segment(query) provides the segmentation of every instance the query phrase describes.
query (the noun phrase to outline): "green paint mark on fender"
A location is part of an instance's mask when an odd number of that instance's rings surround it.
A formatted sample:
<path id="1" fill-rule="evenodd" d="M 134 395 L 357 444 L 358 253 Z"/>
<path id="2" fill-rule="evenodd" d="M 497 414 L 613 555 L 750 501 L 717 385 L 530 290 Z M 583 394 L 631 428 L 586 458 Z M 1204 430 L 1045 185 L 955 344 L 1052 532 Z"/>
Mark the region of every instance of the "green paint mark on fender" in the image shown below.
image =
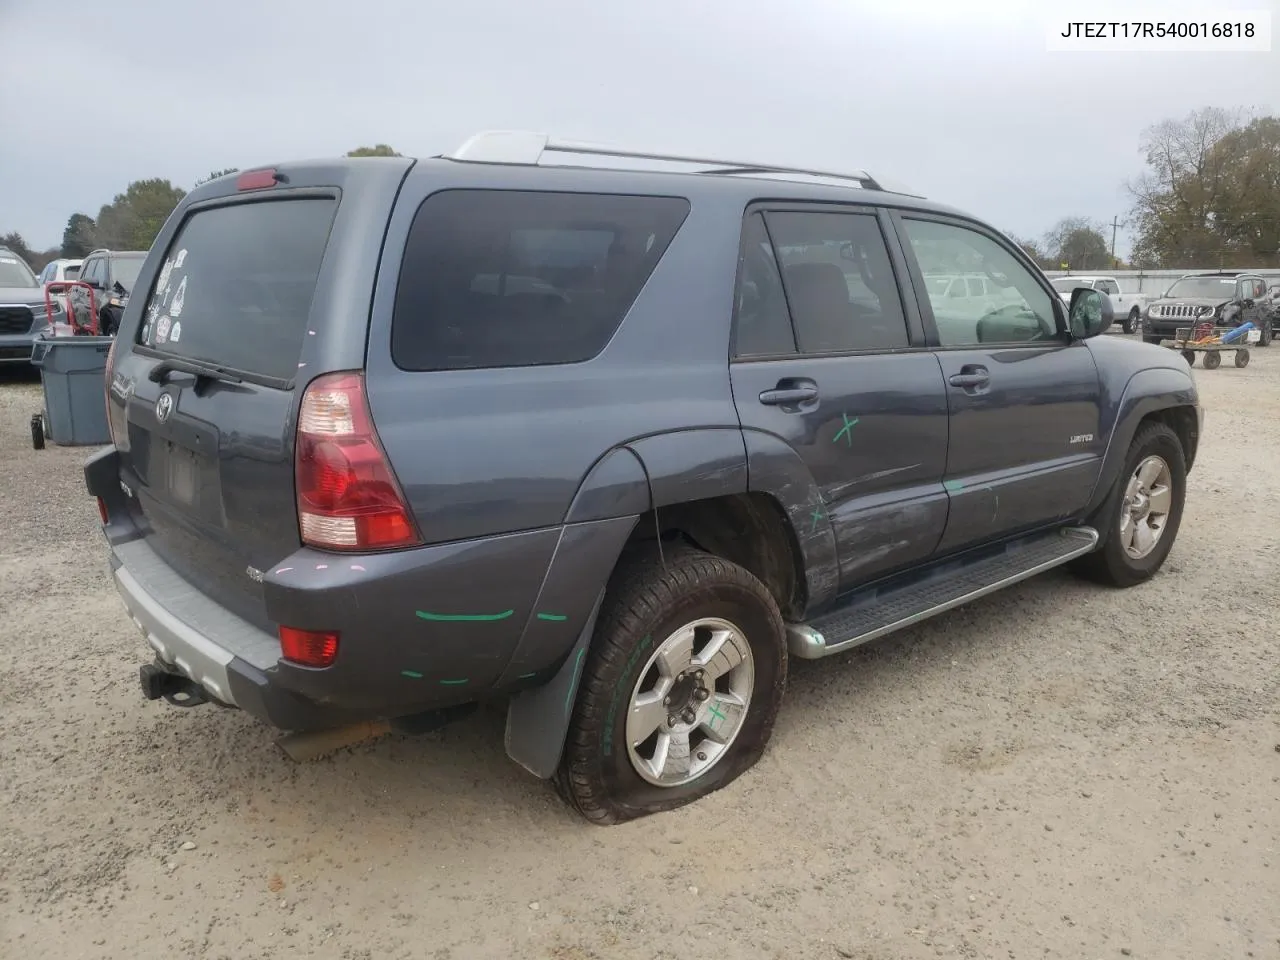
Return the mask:
<path id="1" fill-rule="evenodd" d="M 422 620 L 437 622 L 482 622 L 499 621 L 511 617 L 514 612 L 512 608 L 499 613 L 489 614 L 447 614 L 416 610 L 416 616 Z"/>
<path id="2" fill-rule="evenodd" d="M 811 514 L 811 534 L 817 531 L 819 521 L 823 520 L 824 515 L 821 507 L 815 507 Z"/>
<path id="3" fill-rule="evenodd" d="M 463 685 L 469 682 L 469 678 L 464 678 L 460 679 L 443 679 L 438 682 L 442 685 L 447 685 L 451 686 L 458 685 Z"/>
<path id="4" fill-rule="evenodd" d="M 944 482 L 944 488 L 949 491 L 958 491 L 964 489 L 965 483 L 960 480 L 949 480 Z"/>
<path id="5" fill-rule="evenodd" d="M 851 431 L 859 422 L 859 418 L 854 418 L 850 420 L 846 413 L 842 413 L 843 426 L 836 434 L 833 438 L 833 443 L 838 442 L 843 436 L 846 440 L 847 446 L 852 447 L 852 442 Z"/>
<path id="6" fill-rule="evenodd" d="M 581 665 L 586 652 L 585 647 L 578 652 L 575 664 L 573 678 L 569 689 L 566 696 L 565 707 L 566 714 L 570 710 L 580 675 Z"/>
<path id="7" fill-rule="evenodd" d="M 567 620 L 567 616 L 558 614 L 546 613 L 539 612 L 536 616 L 538 620 L 558 622 Z"/>
<path id="8" fill-rule="evenodd" d="M 404 677 L 415 679 L 423 679 L 423 674 L 419 672 L 410 670 L 402 670 L 401 673 Z"/>

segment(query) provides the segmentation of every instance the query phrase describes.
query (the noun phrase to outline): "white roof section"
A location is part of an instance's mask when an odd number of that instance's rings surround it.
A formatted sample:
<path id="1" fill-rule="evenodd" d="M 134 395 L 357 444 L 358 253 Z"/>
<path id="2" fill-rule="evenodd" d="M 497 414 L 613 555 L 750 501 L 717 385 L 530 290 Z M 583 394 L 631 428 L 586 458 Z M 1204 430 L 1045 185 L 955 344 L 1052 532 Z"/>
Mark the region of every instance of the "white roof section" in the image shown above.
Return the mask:
<path id="1" fill-rule="evenodd" d="M 779 175 L 816 177 L 856 183 L 862 188 L 918 196 L 905 188 L 887 185 L 883 179 L 874 177 L 864 170 L 831 171 L 811 169 L 764 162 L 702 157 L 621 147 L 592 142 L 557 139 L 543 133 L 527 131 L 493 130 L 478 133 L 443 157 L 460 162 L 530 165 L 547 165 L 548 154 L 682 164 L 710 168 L 699 172 L 714 174 Z"/>

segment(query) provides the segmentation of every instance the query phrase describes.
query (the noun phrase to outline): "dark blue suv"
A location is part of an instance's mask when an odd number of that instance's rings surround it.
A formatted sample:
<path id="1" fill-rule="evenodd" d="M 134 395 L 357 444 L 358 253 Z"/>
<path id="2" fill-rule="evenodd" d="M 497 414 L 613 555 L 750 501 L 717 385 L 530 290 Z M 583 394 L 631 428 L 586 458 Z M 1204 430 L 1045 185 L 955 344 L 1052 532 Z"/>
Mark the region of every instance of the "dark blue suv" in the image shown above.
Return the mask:
<path id="1" fill-rule="evenodd" d="M 491 133 L 435 159 L 367 158 L 281 164 L 207 182 L 186 197 L 159 234 L 124 313 L 106 377 L 113 445 L 85 465 L 88 491 L 99 500 L 117 590 L 155 655 L 140 671 L 148 698 L 239 707 L 292 735 L 337 744 L 352 730 L 427 729 L 486 699 L 508 704 L 507 752 L 535 775 L 552 778 L 587 819 L 606 824 L 678 806 L 729 783 L 762 755 L 782 699 L 789 657 L 817 658 L 845 650 L 1063 563 L 1111 586 L 1136 586 L 1156 573 L 1174 543 L 1203 421 L 1190 369 L 1177 352 L 1100 334 L 1112 320 L 1106 297 L 1080 289 L 1067 306 L 1039 270 L 997 229 L 865 175 L 623 151 L 520 133 Z M 937 277 L 984 275 L 989 297 L 949 302 Z"/>

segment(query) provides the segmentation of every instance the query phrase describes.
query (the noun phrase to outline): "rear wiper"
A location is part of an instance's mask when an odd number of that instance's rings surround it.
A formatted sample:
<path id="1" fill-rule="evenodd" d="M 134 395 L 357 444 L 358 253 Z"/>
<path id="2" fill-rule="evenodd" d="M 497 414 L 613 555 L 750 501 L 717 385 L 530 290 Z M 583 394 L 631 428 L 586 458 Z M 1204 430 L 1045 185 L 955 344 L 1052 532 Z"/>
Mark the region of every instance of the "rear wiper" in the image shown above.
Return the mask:
<path id="1" fill-rule="evenodd" d="M 217 365 L 186 359 L 172 357 L 161 360 L 150 370 L 148 377 L 152 382 L 161 383 L 167 382 L 169 374 L 173 372 L 189 373 L 199 378 L 207 378 L 231 384 L 241 384 L 243 380 Z"/>

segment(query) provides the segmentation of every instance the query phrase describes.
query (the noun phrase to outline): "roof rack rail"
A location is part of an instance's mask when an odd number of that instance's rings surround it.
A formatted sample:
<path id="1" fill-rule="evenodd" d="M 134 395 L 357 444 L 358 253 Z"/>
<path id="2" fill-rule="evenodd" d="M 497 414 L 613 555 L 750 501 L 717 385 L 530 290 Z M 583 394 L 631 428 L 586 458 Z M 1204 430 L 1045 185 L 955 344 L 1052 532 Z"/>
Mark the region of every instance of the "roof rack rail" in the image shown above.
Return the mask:
<path id="1" fill-rule="evenodd" d="M 785 174 L 820 177 L 856 182 L 864 189 L 882 191 L 888 189 L 865 171 L 828 171 L 766 163 L 687 156 L 629 149 L 591 142 L 554 139 L 545 134 L 535 132 L 494 130 L 477 133 L 444 157 L 455 161 L 503 164 L 543 165 L 547 153 L 678 163 L 712 168 L 701 172 L 711 174 Z M 888 192 L 908 192 L 903 189 Z"/>

